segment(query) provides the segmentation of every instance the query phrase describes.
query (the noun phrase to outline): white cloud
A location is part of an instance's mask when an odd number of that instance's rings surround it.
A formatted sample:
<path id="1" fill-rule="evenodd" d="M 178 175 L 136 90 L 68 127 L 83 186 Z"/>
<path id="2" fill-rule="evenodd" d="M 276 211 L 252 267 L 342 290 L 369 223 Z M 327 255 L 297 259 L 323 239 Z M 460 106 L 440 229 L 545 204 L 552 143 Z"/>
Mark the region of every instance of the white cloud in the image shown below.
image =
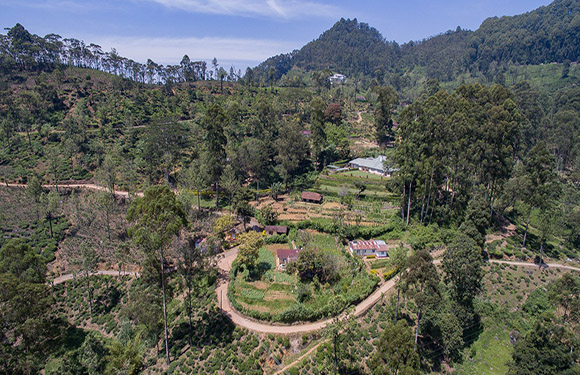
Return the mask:
<path id="1" fill-rule="evenodd" d="M 339 10 L 336 6 L 305 0 L 146 0 L 160 4 L 167 7 L 197 13 L 252 16 L 260 16 L 284 18 L 293 18 L 301 16 L 335 17 L 339 14 Z"/>
<path id="2" fill-rule="evenodd" d="M 224 38 L 211 37 L 203 38 L 158 38 L 136 37 L 119 37 L 115 36 L 103 37 L 94 35 L 83 38 L 101 46 L 105 52 L 114 47 L 120 55 L 144 63 L 149 59 L 162 64 L 178 64 L 186 53 L 193 60 L 200 60 L 211 61 L 215 56 L 221 65 L 227 68 L 231 65 L 243 69 L 248 66 L 252 66 L 274 55 L 288 52 L 302 44 L 298 42 L 287 42 L 271 40 Z"/>

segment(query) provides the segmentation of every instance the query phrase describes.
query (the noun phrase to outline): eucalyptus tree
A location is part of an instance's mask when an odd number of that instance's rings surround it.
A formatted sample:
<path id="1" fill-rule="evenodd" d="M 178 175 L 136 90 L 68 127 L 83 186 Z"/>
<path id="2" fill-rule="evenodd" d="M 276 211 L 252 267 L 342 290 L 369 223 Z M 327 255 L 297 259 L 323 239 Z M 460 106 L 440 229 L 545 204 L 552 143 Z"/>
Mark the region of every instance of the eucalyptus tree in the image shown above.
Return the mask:
<path id="1" fill-rule="evenodd" d="M 170 362 L 167 320 L 166 271 L 165 266 L 166 260 L 165 251 L 175 237 L 187 223 L 183 209 L 168 186 L 152 186 L 145 191 L 143 197 L 135 199 L 131 204 L 127 213 L 127 220 L 133 224 L 129 230 L 129 234 L 135 243 L 142 248 L 146 256 L 159 259 L 160 275 L 161 282 L 166 358 L 168 365 Z"/>

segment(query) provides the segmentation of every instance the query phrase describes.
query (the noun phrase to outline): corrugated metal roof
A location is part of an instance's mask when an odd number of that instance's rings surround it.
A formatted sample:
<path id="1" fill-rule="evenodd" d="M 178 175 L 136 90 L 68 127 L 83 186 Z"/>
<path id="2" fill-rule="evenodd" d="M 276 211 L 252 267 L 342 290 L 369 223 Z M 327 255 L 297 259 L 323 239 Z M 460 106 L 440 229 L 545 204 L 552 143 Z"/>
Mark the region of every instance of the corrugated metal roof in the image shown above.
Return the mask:
<path id="1" fill-rule="evenodd" d="M 299 250 L 297 249 L 278 249 L 277 252 L 277 257 L 280 259 L 284 259 L 295 258 L 298 256 Z"/>
<path id="2" fill-rule="evenodd" d="M 285 226 L 277 226 L 273 225 L 271 226 L 265 226 L 264 230 L 267 232 L 286 233 L 287 233 L 287 227 Z"/>
<path id="3" fill-rule="evenodd" d="M 351 240 L 350 245 L 353 250 L 364 250 L 368 249 L 387 250 L 389 249 L 389 246 L 382 240 L 360 240 L 358 241 L 352 241 Z"/>
<path id="4" fill-rule="evenodd" d="M 323 197 L 322 195 L 314 192 L 310 192 L 306 191 L 301 193 L 301 199 L 316 201 L 321 201 Z"/>

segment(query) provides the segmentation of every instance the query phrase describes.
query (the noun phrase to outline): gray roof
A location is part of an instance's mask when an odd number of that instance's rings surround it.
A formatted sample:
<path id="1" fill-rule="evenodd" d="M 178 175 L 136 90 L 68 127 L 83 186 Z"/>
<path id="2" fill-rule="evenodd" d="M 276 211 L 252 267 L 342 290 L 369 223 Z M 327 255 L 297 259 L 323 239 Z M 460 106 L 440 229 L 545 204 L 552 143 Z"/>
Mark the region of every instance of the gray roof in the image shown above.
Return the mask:
<path id="1" fill-rule="evenodd" d="M 358 167 L 364 167 L 369 169 L 378 170 L 385 172 L 395 172 L 399 170 L 399 168 L 390 167 L 385 169 L 383 164 L 387 157 L 381 155 L 375 158 L 358 158 L 353 160 L 349 162 L 350 165 Z"/>
<path id="2" fill-rule="evenodd" d="M 369 168 L 370 169 L 383 171 L 384 169 L 383 163 L 386 159 L 386 157 L 381 155 L 376 158 L 358 158 L 351 161 L 348 163 L 354 166 L 361 167 Z"/>

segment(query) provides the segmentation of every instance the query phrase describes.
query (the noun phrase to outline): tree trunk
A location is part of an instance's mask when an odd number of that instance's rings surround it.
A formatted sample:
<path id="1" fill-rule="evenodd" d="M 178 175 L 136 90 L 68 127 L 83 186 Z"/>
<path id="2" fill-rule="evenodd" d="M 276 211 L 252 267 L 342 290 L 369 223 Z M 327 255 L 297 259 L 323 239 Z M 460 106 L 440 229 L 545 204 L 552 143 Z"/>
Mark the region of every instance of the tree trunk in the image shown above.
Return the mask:
<path id="1" fill-rule="evenodd" d="M 52 221 L 52 215 L 50 215 L 48 216 L 49 222 L 50 234 L 51 238 L 53 238 L 53 234 Z"/>
<path id="2" fill-rule="evenodd" d="M 405 202 L 406 186 L 404 182 L 403 183 L 403 194 L 402 198 L 401 211 L 402 219 L 404 222 L 405 218 L 404 209 Z"/>
<path id="3" fill-rule="evenodd" d="M 522 247 L 525 248 L 526 246 L 527 235 L 529 226 L 530 219 L 532 208 L 530 205 L 528 216 L 526 223 L 525 232 L 524 234 Z"/>
<path id="4" fill-rule="evenodd" d="M 93 314 L 92 293 L 92 292 L 90 284 L 90 272 L 88 271 L 86 271 L 86 275 L 88 292 L 89 303 L 90 311 L 90 315 L 92 318 Z"/>
<path id="5" fill-rule="evenodd" d="M 197 193 L 198 203 L 198 211 L 201 211 L 200 195 L 200 192 L 198 189 Z"/>
<path id="6" fill-rule="evenodd" d="M 191 281 L 187 280 L 186 281 L 188 284 L 188 293 L 187 297 L 188 301 L 187 311 L 189 323 L 189 341 L 190 349 L 192 346 L 192 337 L 193 333 L 192 332 L 193 328 L 192 323 L 192 317 L 191 296 L 191 287 L 190 282 Z"/>
<path id="7" fill-rule="evenodd" d="M 408 200 L 407 213 L 406 223 L 407 227 L 409 224 L 410 210 L 411 202 L 412 188 L 412 184 L 410 181 L 409 188 Z"/>
<path id="8" fill-rule="evenodd" d="M 394 322 L 396 326 L 398 319 L 399 304 L 400 298 L 400 289 L 398 289 L 397 292 L 397 299 L 396 306 L 395 317 Z"/>
<path id="9" fill-rule="evenodd" d="M 216 209 L 220 208 L 219 207 L 219 187 L 218 182 L 215 183 L 216 193 Z"/>
<path id="10" fill-rule="evenodd" d="M 110 226 L 109 212 L 109 208 L 107 207 L 105 208 L 106 214 L 106 220 L 107 230 L 108 240 L 111 241 Z M 107 202 L 106 204 L 108 204 Z"/>
<path id="11" fill-rule="evenodd" d="M 417 316 L 417 323 L 415 337 L 415 349 L 417 348 L 418 338 L 419 327 L 421 311 L 419 308 Z"/>
<path id="12" fill-rule="evenodd" d="M 161 248 L 161 276 L 162 286 L 163 308 L 164 330 L 165 345 L 166 353 L 166 359 L 168 366 L 170 363 L 169 349 L 168 338 L 167 318 L 166 297 L 165 282 L 164 263 L 163 248 Z"/>
<path id="13" fill-rule="evenodd" d="M 337 349 L 337 342 L 338 334 L 335 334 L 334 339 L 334 353 L 335 369 L 334 374 L 337 375 L 338 370 L 338 366 Z"/>

